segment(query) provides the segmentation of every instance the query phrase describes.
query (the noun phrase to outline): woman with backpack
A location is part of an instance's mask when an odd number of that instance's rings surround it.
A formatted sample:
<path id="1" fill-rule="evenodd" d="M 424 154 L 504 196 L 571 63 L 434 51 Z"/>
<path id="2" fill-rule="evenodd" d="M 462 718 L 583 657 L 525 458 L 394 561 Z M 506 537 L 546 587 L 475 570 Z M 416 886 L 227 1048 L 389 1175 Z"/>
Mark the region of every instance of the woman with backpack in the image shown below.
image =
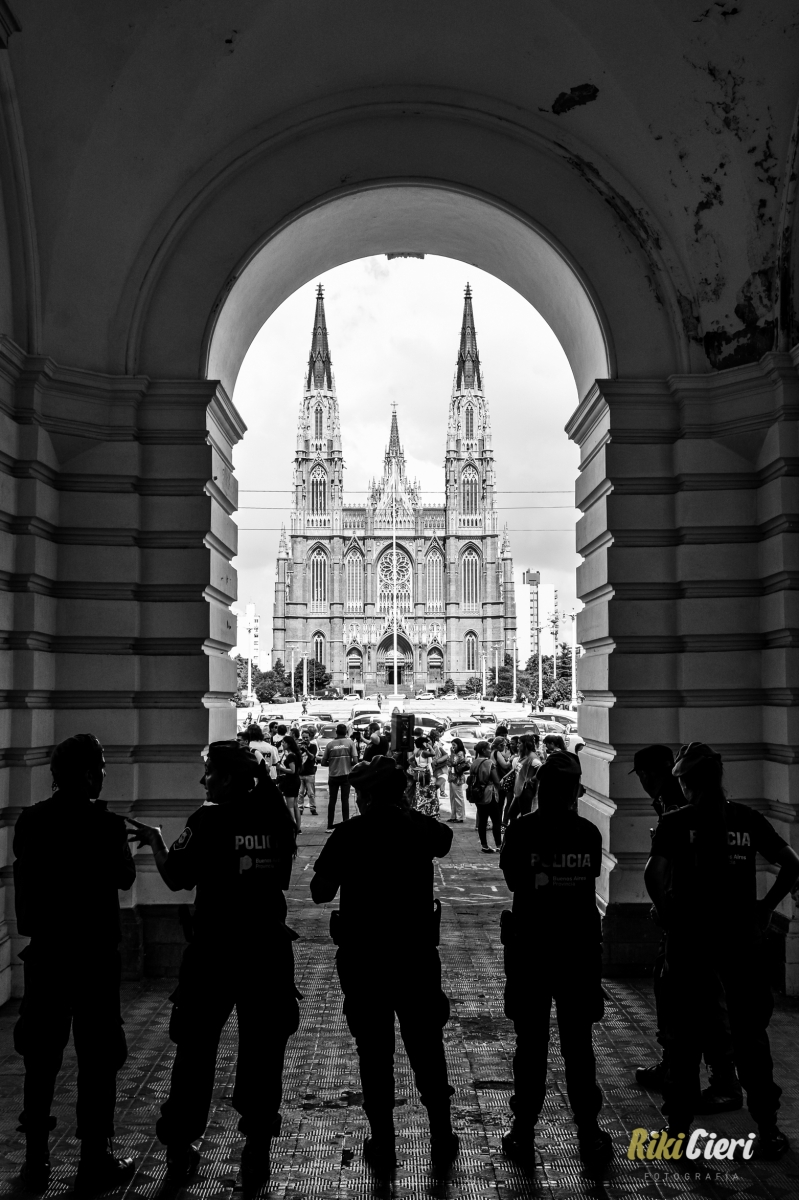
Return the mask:
<path id="1" fill-rule="evenodd" d="M 488 845 L 487 834 L 489 821 L 491 822 L 496 849 L 501 848 L 502 834 L 502 811 L 500 797 L 500 780 L 495 762 L 490 758 L 490 748 L 488 741 L 481 741 L 475 744 L 475 757 L 470 767 L 466 795 L 468 800 L 477 806 L 477 830 L 483 853 L 496 853 L 495 848 Z"/>
<path id="2" fill-rule="evenodd" d="M 448 759 L 449 767 L 448 775 L 451 812 L 449 823 L 463 823 L 465 816 L 466 782 L 469 766 L 463 742 L 460 738 L 455 737 L 452 741 L 450 754 Z"/>

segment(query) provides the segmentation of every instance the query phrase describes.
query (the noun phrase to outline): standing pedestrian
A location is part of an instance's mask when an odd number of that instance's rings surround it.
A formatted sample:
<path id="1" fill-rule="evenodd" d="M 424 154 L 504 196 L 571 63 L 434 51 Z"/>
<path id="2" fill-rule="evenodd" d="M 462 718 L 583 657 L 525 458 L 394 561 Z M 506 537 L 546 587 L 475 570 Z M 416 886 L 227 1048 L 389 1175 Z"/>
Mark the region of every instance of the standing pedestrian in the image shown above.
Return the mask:
<path id="1" fill-rule="evenodd" d="M 759 1129 L 752 1156 L 764 1159 L 779 1159 L 789 1148 L 788 1139 L 776 1125 L 781 1088 L 775 1083 L 767 1029 L 773 1007 L 764 936 L 774 909 L 799 879 L 799 858 L 762 814 L 746 805 L 727 801 L 723 786 L 723 767 L 720 755 L 705 744 L 695 742 L 681 748 L 673 769 L 688 804 L 663 816 L 654 835 L 644 880 L 666 934 L 666 972 L 669 978 L 669 1022 L 663 1108 L 671 1136 L 688 1133 L 699 1099 L 699 1062 L 716 1009 L 719 987 L 724 988 L 738 1075 L 746 1093 L 748 1109 Z M 756 898 L 756 854 L 780 868 L 775 881 L 761 899 Z"/>
<path id="2" fill-rule="evenodd" d="M 203 780 L 209 802 L 190 815 L 184 830 L 168 851 L 159 829 L 133 820 L 131 837 L 152 849 L 158 871 L 171 891 L 197 888 L 192 939 L 184 952 L 169 1033 L 176 1046 L 169 1093 L 156 1126 L 157 1137 L 166 1146 L 168 1182 L 175 1187 L 187 1184 L 196 1171 L 200 1156 L 191 1143 L 204 1136 L 213 1097 L 216 1059 L 221 1032 L 235 1006 L 238 1020 L 238 1052 L 232 1107 L 240 1114 L 238 1128 L 246 1139 L 240 1162 L 245 1193 L 254 1192 L 269 1176 L 271 1141 L 280 1131 L 283 1065 L 287 1041 L 299 1025 L 292 942 L 295 935 L 285 925 L 287 906 L 283 892 L 288 888 L 296 845 L 294 824 L 279 792 L 252 754 L 230 742 L 215 742 L 208 747 Z"/>
<path id="3" fill-rule="evenodd" d="M 429 736 L 432 749 L 431 769 L 434 781 L 438 789 L 440 799 L 447 800 L 448 786 L 449 754 L 446 748 L 442 745 L 438 731 L 434 729 Z"/>
<path id="4" fill-rule="evenodd" d="M 448 823 L 463 823 L 465 818 L 466 778 L 469 768 L 463 741 L 456 737 L 452 740 L 449 758 L 449 789 L 451 808 L 451 816 Z"/>
<path id="5" fill-rule="evenodd" d="M 360 728 L 355 727 L 351 735 L 351 739 L 355 748 L 356 756 L 356 761 L 360 761 L 364 752 L 365 746 Z"/>
<path id="6" fill-rule="evenodd" d="M 432 774 L 433 749 L 428 735 L 421 734 L 415 740 L 415 752 L 410 768 L 413 784 L 414 807 L 424 814 L 438 818 L 440 809 L 439 804 L 439 791 Z"/>
<path id="7" fill-rule="evenodd" d="M 718 990 L 715 1016 L 709 1007 L 704 1054 L 710 1077 L 709 1086 L 703 1090 L 695 1112 L 704 1115 L 740 1109 L 743 1103 L 741 1087 L 736 1075 L 729 1019 L 723 989 Z M 678 779 L 673 774 L 674 754 L 666 745 L 652 745 L 635 752 L 633 770 L 652 803 L 658 822 L 665 814 L 683 807 L 686 802 Z M 664 930 L 653 970 L 653 982 L 657 1019 L 657 1039 L 663 1048 L 661 1061 L 635 1070 L 636 1082 L 651 1090 L 662 1091 L 667 1073 L 667 1053 L 670 1006 L 669 1001 L 669 980 L 665 972 L 666 936 Z M 655 830 L 651 829 L 650 836 L 654 838 Z"/>
<path id="8" fill-rule="evenodd" d="M 498 850 L 502 840 L 502 815 L 499 789 L 500 782 L 495 763 L 491 761 L 489 743 L 484 740 L 476 743 L 474 750 L 475 755 L 469 769 L 466 797 L 477 806 L 477 831 L 483 853 L 496 853 L 495 849 L 488 845 L 487 833 L 489 820 L 491 822 L 495 845 Z"/>
<path id="9" fill-rule="evenodd" d="M 316 742 L 311 740 L 310 730 L 306 727 L 303 731 L 300 747 L 301 756 L 300 779 L 300 790 L 298 796 L 298 803 L 300 816 L 304 811 L 304 803 L 307 795 L 311 815 L 317 815 L 315 788 L 318 753 L 318 746 Z"/>
<path id="10" fill-rule="evenodd" d="M 105 776 L 104 748 L 93 734 L 78 734 L 56 745 L 50 760 L 54 794 L 19 813 L 13 835 L 14 877 L 18 933 L 31 941 L 20 953 L 24 971 L 24 991 L 13 1042 L 25 1065 L 23 1108 L 19 1121 L 27 1143 L 22 1178 L 28 1190 L 45 1191 L 50 1177 L 49 1135 L 56 1123 L 50 1111 L 63 1054 L 72 1029 L 78 1065 L 77 1098 L 77 1134 L 81 1147 L 75 1192 L 90 1193 L 117 1188 L 134 1174 L 134 1159 L 115 1157 L 112 1150 L 117 1074 L 128 1056 L 120 1011 L 121 935 L 118 891 L 131 888 L 136 874 L 122 818 L 108 811 L 100 796 Z"/>
<path id="11" fill-rule="evenodd" d="M 427 1109 L 430 1123 L 432 1159 L 440 1165 L 453 1161 L 459 1146 L 451 1125 L 450 1098 L 454 1091 L 448 1080 L 442 1030 L 449 1016 L 449 1002 L 441 987 L 441 966 L 437 946 L 441 908 L 434 904 L 432 861 L 449 853 L 453 833 L 436 820 L 410 809 L 405 797 L 406 773 L 392 760 L 381 755 L 353 769 L 353 780 L 361 798 L 363 814 L 336 829 L 315 863 L 310 895 L 316 903 L 329 903 L 340 889 L 340 909 L 330 927 L 337 945 L 336 965 L 344 997 L 344 1013 L 358 1052 L 364 1108 L 372 1131 L 363 1152 L 374 1167 L 389 1170 L 396 1164 L 393 1110 L 395 1105 L 394 1028 L 396 1015 L 422 1103 Z"/>
<path id="12" fill-rule="evenodd" d="M 612 1154 L 612 1139 L 597 1123 L 603 1097 L 597 1082 L 591 1026 L 602 1017 L 604 1008 L 601 980 L 601 925 L 594 887 L 602 867 L 602 837 L 596 825 L 576 813 L 581 774 L 577 756 L 562 752 L 552 754 L 538 771 L 538 810 L 510 823 L 499 863 L 514 897 L 512 913 L 503 914 L 501 928 L 506 970 L 505 1013 L 514 1023 L 517 1044 L 513 1062 L 514 1094 L 510 1103 L 514 1122 L 502 1142 L 508 1155 L 532 1161 L 536 1123 L 545 1102 L 551 1004 L 555 1001 L 568 1098 L 576 1122 L 581 1158 L 593 1166 Z"/>
<path id="13" fill-rule="evenodd" d="M 262 726 L 254 724 L 247 727 L 242 736 L 243 740 L 243 748 L 251 750 L 257 758 L 265 763 L 271 779 L 276 780 L 277 772 L 278 750 L 268 741 L 264 740 Z"/>
<path id="14" fill-rule="evenodd" d="M 287 807 L 293 816 L 297 833 L 301 833 L 301 811 L 299 807 L 298 798 L 300 790 L 300 773 L 302 766 L 302 756 L 295 738 L 289 733 L 283 735 L 281 743 L 281 757 L 277 767 L 278 779 L 278 785 L 285 799 Z"/>
<path id="15" fill-rule="evenodd" d="M 371 721 L 368 728 L 369 740 L 363 754 L 363 762 L 369 762 L 377 755 L 386 756 L 389 752 L 390 739 L 389 734 L 382 730 L 380 724 L 376 721 Z"/>
<path id="16" fill-rule="evenodd" d="M 341 798 L 342 821 L 347 821 L 349 817 L 350 774 L 357 761 L 357 754 L 353 742 L 347 735 L 347 726 L 340 722 L 336 727 L 336 737 L 326 744 L 321 764 L 328 767 L 328 782 L 329 794 L 327 832 L 331 833 L 334 827 L 336 804 L 339 794 Z"/>
<path id="17" fill-rule="evenodd" d="M 503 823 L 507 826 L 516 818 L 534 810 L 537 792 L 537 774 L 542 764 L 538 754 L 538 736 L 534 734 L 524 734 L 521 739 L 519 761 L 515 777 L 512 796 L 503 813 Z"/>

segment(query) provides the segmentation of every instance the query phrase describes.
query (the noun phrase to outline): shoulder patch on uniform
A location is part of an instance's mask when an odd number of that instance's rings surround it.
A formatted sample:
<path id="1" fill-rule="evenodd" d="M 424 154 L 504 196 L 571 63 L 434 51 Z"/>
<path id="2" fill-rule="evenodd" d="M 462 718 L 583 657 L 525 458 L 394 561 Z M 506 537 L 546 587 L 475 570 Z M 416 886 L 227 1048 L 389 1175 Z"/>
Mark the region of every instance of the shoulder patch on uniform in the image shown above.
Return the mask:
<path id="1" fill-rule="evenodd" d="M 170 850 L 179 850 L 185 848 L 189 841 L 192 835 L 192 831 L 190 827 L 187 826 L 172 845 Z"/>

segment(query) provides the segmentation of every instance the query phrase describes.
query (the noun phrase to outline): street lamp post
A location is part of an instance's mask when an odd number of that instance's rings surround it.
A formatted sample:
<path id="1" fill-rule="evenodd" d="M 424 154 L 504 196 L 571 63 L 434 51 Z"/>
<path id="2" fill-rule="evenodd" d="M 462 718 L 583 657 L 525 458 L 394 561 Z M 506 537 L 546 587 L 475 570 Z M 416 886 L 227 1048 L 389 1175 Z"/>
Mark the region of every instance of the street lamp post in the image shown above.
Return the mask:
<path id="1" fill-rule="evenodd" d="M 484 652 L 481 655 L 481 672 L 482 678 L 481 699 L 485 699 L 486 691 L 486 656 Z"/>

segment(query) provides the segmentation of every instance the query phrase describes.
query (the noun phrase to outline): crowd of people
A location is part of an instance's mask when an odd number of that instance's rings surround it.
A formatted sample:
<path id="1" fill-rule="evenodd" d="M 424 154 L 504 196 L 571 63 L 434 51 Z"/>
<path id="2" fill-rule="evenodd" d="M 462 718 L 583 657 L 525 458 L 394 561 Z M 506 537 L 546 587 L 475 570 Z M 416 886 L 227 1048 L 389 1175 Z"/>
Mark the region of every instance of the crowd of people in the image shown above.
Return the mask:
<path id="1" fill-rule="evenodd" d="M 457 738 L 445 756 L 436 738 L 420 732 L 411 751 L 392 751 L 378 724 L 361 752 L 341 725 L 321 756 L 310 737 L 277 725 L 272 734 L 212 744 L 204 750 L 205 803 L 190 816 L 181 835 L 167 848 L 159 828 L 111 813 L 100 798 L 106 771 L 103 748 L 93 735 L 75 735 L 56 747 L 52 756 L 53 795 L 19 814 L 14 835 L 17 928 L 30 942 L 21 955 L 26 983 L 14 1042 L 24 1061 L 25 1186 L 44 1191 L 50 1178 L 49 1145 L 55 1084 L 71 1028 L 78 1060 L 77 1113 L 81 1150 L 75 1189 L 85 1196 L 117 1187 L 135 1173 L 136 1163 L 113 1152 L 116 1076 L 127 1054 L 120 1013 L 119 891 L 131 888 L 137 870 L 128 842 L 151 848 L 156 869 L 171 891 L 197 890 L 169 1028 L 176 1047 L 168 1096 L 156 1125 L 171 1185 L 182 1186 L 194 1176 L 213 1098 L 216 1058 L 222 1030 L 234 1007 L 238 1017 L 238 1060 L 232 1102 L 244 1140 L 241 1164 L 244 1193 L 258 1189 L 269 1176 L 271 1144 L 280 1131 L 284 1057 L 300 1013 L 286 900 L 305 798 L 316 809 L 312 767 L 320 758 L 330 771 L 329 833 L 310 878 L 311 899 L 320 905 L 340 898 L 330 924 L 346 1019 L 358 1052 L 364 1108 L 371 1128 L 363 1152 L 376 1171 L 395 1166 L 394 1021 L 397 1017 L 420 1097 L 428 1112 L 432 1162 L 445 1169 L 459 1153 L 442 1032 L 450 1014 L 438 949 L 442 909 L 433 892 L 432 861 L 448 854 L 467 799 L 475 804 L 481 845 L 494 852 L 514 903 L 499 919 L 505 974 L 504 1009 L 516 1032 L 510 1124 L 501 1145 L 520 1164 L 534 1162 L 538 1121 L 545 1102 L 551 1005 L 555 1004 L 569 1103 L 576 1123 L 580 1156 L 590 1170 L 602 1166 L 614 1152 L 611 1136 L 599 1123 L 603 1102 L 593 1043 L 593 1025 L 603 1017 L 601 930 L 595 883 L 604 866 L 599 827 L 578 813 L 582 763 L 554 736 L 540 750 L 533 735 L 515 741 L 499 728 L 492 743 L 478 742 L 471 764 Z M 692 742 L 675 757 L 669 746 L 649 746 L 637 752 L 632 766 L 658 817 L 644 877 L 662 939 L 654 976 L 661 1061 L 639 1068 L 637 1082 L 663 1094 L 659 1157 L 679 1161 L 694 1117 L 741 1108 L 744 1094 L 758 1137 L 715 1140 L 713 1156 L 777 1159 L 790 1147 L 777 1122 L 781 1090 L 775 1080 L 767 1033 L 772 1007 L 764 938 L 772 913 L 799 880 L 799 858 L 760 812 L 725 798 L 722 758 L 707 745 Z M 756 855 L 778 867 L 768 892 L 757 898 Z M 453 816 L 441 821 L 437 801 L 448 787 Z M 358 816 L 347 819 L 350 786 L 357 796 Z M 699 1088 L 702 1056 L 710 1070 L 710 1085 Z M 339 799 L 344 820 L 332 825 Z"/>

